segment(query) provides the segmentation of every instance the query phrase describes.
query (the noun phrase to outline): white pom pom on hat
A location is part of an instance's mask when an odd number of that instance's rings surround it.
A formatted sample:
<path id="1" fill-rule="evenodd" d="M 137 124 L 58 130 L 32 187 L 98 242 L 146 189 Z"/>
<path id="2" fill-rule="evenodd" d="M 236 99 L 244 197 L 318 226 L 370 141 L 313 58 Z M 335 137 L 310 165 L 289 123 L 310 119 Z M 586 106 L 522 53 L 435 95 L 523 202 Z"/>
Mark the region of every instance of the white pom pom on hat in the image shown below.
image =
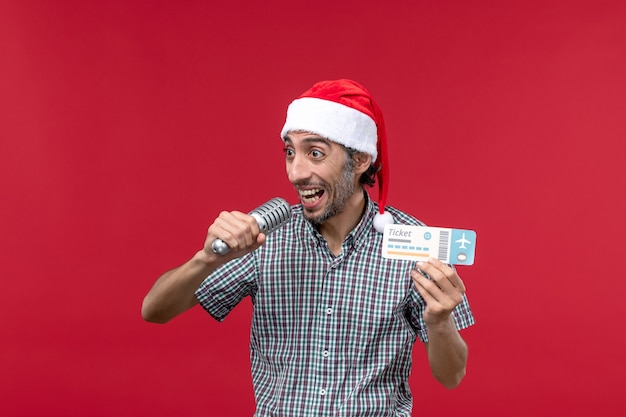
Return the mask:
<path id="1" fill-rule="evenodd" d="M 373 164 L 378 167 L 377 178 L 379 190 L 378 200 L 379 210 L 374 219 L 374 226 L 377 231 L 382 233 L 386 224 L 394 224 L 393 215 L 385 211 L 389 177 L 388 167 L 386 133 L 382 112 L 369 92 L 361 85 L 354 81 L 345 79 L 318 82 L 289 105 L 286 120 L 281 133 L 283 141 L 289 131 L 305 131 L 317 134 L 335 142 L 371 155 Z"/>

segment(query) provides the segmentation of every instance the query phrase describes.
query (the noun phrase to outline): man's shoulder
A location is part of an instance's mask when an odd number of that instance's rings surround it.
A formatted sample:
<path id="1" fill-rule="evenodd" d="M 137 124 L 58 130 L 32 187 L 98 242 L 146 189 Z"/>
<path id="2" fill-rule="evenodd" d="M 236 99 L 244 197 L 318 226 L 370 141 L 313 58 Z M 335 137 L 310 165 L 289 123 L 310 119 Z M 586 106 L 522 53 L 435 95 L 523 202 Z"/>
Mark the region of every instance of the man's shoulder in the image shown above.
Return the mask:
<path id="1" fill-rule="evenodd" d="M 401 224 L 421 226 L 425 226 L 426 224 L 416 217 L 392 206 L 386 206 L 386 210 L 390 212 L 394 218 L 394 219 L 397 224 Z"/>

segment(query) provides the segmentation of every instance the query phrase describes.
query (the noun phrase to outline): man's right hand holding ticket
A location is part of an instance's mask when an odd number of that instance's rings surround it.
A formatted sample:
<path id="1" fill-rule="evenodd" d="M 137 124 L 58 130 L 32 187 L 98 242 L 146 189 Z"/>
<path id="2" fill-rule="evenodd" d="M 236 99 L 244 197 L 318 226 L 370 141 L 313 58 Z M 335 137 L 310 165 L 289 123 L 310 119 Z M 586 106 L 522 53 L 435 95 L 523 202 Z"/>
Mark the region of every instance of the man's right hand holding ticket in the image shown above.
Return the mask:
<path id="1" fill-rule="evenodd" d="M 430 258 L 427 262 L 417 262 L 416 269 L 411 270 L 411 276 L 416 288 L 427 304 L 424 314 L 424 320 L 427 326 L 428 340 L 425 344 L 427 349 L 429 362 L 434 376 L 445 385 L 444 381 L 460 381 L 466 373 L 465 365 L 467 358 L 467 347 L 457 330 L 451 313 L 463 300 L 466 289 L 455 269 L 435 259 Z M 451 388 L 456 384 L 449 384 Z"/>

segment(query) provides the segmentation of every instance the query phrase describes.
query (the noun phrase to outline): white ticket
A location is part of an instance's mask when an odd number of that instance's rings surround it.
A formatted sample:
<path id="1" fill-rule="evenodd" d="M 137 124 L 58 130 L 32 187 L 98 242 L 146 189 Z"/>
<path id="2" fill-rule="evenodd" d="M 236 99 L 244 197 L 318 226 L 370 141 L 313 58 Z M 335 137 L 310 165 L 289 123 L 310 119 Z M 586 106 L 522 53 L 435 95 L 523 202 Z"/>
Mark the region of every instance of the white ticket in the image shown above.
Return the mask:
<path id="1" fill-rule="evenodd" d="M 391 224 L 384 227 L 382 254 L 384 258 L 420 261 L 424 261 L 430 258 L 438 259 L 444 263 L 460 265 L 472 265 L 474 261 L 476 234 L 473 230 Z"/>

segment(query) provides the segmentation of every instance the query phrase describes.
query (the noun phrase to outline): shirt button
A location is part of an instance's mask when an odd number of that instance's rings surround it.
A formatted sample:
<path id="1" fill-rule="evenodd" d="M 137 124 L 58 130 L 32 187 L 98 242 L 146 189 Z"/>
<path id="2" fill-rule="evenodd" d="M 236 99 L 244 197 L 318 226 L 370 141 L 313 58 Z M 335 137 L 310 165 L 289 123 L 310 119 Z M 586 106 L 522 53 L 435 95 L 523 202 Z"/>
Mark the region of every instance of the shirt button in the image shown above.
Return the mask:
<path id="1" fill-rule="evenodd" d="M 322 396 L 326 395 L 326 391 L 325 389 L 320 389 L 319 394 L 320 395 Z"/>
<path id="2" fill-rule="evenodd" d="M 328 350 L 324 350 L 323 353 L 322 353 L 324 357 L 328 357 L 329 356 L 329 352 Z"/>
<path id="3" fill-rule="evenodd" d="M 326 309 L 326 313 L 327 315 L 331 315 L 333 313 L 333 309 L 329 307 L 329 308 Z"/>

